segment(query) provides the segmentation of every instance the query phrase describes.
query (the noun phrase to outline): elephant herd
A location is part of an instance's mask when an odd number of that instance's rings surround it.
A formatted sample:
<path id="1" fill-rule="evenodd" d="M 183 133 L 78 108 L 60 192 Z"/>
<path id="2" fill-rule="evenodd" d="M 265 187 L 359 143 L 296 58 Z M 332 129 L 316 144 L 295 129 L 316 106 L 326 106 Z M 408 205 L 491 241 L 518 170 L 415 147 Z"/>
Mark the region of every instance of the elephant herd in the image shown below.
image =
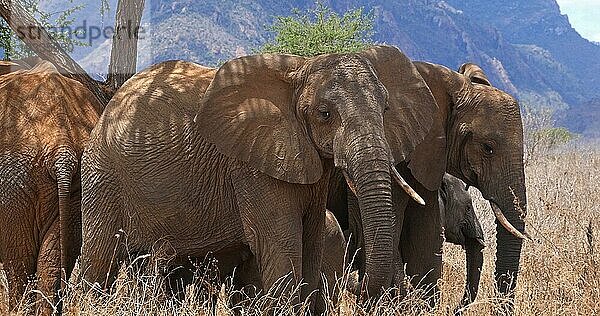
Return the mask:
<path id="1" fill-rule="evenodd" d="M 57 300 L 79 257 L 79 280 L 102 289 L 110 288 L 120 264 L 132 254 L 149 253 L 160 244 L 174 249 L 173 265 L 186 265 L 191 259 L 216 258 L 222 277 L 236 270 L 235 285 L 268 289 L 284 276 L 305 283 L 300 292 L 301 299 L 311 296 L 317 312 L 321 305 L 312 293 L 323 287 L 322 273 L 330 284 L 342 274 L 347 254 L 356 254 L 353 266 L 359 274 L 352 290 L 364 297 L 377 297 L 385 288 L 401 287 L 408 278 L 416 284 L 435 285 L 441 274 L 441 251 L 443 239 L 463 246 L 467 254 L 467 284 L 463 303 L 470 303 L 476 295 L 483 258 L 483 234 L 465 186 L 475 186 L 490 203 L 497 220 L 496 282 L 500 293 L 510 294 L 515 286 L 524 231 L 526 204 L 521 116 L 517 100 L 492 85 L 478 65 L 464 64 L 457 73 L 441 65 L 410 61 L 397 47 L 375 46 L 355 54 L 329 54 L 309 58 L 280 54 L 247 56 L 228 61 L 216 70 L 185 61 L 163 61 L 133 76 L 116 93 L 104 109 L 82 85 L 59 74 L 51 64 L 3 63 L 0 67 L 0 259 L 8 277 L 10 305 L 14 307 L 24 294 L 28 280 L 36 279 L 39 292 Z M 42 313 L 51 313 L 46 305 L 38 307 Z M 431 285 L 430 297 L 435 297 L 436 287 Z"/>

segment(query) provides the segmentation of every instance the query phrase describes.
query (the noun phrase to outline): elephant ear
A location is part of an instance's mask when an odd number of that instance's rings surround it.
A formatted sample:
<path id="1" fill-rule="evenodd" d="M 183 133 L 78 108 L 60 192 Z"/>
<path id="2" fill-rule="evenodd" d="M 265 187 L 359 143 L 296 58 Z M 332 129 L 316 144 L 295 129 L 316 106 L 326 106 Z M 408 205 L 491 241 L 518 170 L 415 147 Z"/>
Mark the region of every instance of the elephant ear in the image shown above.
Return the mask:
<path id="1" fill-rule="evenodd" d="M 446 169 L 447 156 L 446 152 L 447 148 L 447 141 L 445 128 L 447 104 L 450 100 L 447 81 L 454 77 L 454 75 L 462 77 L 457 73 L 439 65 L 421 62 L 416 62 L 415 65 L 433 93 L 436 103 L 439 107 L 435 114 L 431 129 L 423 142 L 418 145 L 410 156 L 408 166 L 413 176 L 428 190 L 434 191 L 439 189 Z"/>
<path id="2" fill-rule="evenodd" d="M 491 86 L 491 84 L 489 80 L 482 69 L 477 65 L 473 63 L 463 63 L 460 67 L 458 72 L 466 76 L 473 83 L 481 84 Z"/>
<path id="3" fill-rule="evenodd" d="M 303 57 L 288 55 L 272 55 L 268 54 L 243 57 L 229 61 L 220 68 L 207 89 L 195 119 L 200 133 L 204 138 L 216 146 L 221 153 L 244 162 L 252 167 L 277 179 L 292 183 L 311 184 L 319 180 L 323 172 L 320 157 L 314 146 L 309 140 L 307 133 L 299 121 L 296 112 L 294 97 L 294 88 L 291 82 L 294 72 L 307 62 Z"/>
<path id="4" fill-rule="evenodd" d="M 415 148 L 410 157 L 408 167 L 415 178 L 427 189 L 431 191 L 435 191 L 439 189 L 446 169 L 446 135 L 443 123 L 442 113 L 439 111 L 433 115 L 435 118 L 432 124 L 432 128 L 423 141 Z"/>
<path id="5" fill-rule="evenodd" d="M 434 114 L 439 110 L 428 87 L 414 65 L 399 49 L 389 46 L 375 46 L 362 52 L 362 56 L 370 60 L 374 67 L 378 77 L 388 91 L 389 97 L 389 108 L 384 117 L 384 121 L 386 137 L 396 163 L 407 160 L 412 151 L 425 137 L 431 128 Z"/>

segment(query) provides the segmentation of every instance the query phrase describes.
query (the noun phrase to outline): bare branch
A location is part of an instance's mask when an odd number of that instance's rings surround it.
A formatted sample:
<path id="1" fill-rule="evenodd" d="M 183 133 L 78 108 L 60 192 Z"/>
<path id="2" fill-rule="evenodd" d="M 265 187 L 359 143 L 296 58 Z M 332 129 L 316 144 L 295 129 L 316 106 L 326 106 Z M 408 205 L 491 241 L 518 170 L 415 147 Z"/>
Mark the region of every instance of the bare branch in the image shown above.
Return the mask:
<path id="1" fill-rule="evenodd" d="M 111 93 L 105 90 L 100 83 L 89 76 L 84 69 L 65 52 L 56 41 L 52 39 L 48 32 L 26 11 L 18 0 L 0 0 L 0 14 L 6 21 L 9 26 L 22 41 L 42 59 L 50 62 L 55 65 L 60 72 L 64 75 L 80 82 L 94 94 L 102 105 L 106 105 L 110 98 Z"/>

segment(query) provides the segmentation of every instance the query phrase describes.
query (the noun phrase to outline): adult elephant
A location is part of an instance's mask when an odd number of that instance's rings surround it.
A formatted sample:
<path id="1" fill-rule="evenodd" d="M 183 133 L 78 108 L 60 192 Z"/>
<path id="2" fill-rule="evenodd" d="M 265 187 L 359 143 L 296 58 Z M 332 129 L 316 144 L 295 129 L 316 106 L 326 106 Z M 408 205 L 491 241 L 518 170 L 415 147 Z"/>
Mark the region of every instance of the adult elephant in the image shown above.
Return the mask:
<path id="1" fill-rule="evenodd" d="M 107 286 L 114 279 L 117 262 L 127 256 L 114 234 L 125 237 L 130 252 L 149 252 L 158 241 L 172 246 L 178 259 L 203 258 L 210 252 L 219 261 L 219 271 L 226 273 L 250 257 L 255 257 L 261 277 L 259 288 L 269 288 L 282 276 L 292 272 L 294 277 L 307 283 L 302 292 L 304 297 L 317 287 L 321 262 L 324 213 L 329 176 L 335 166 L 342 168 L 357 190 L 359 207 L 364 220 L 366 248 L 370 254 L 365 262 L 371 294 L 391 285 L 393 219 L 390 170 L 395 162 L 404 160 L 428 131 L 436 104 L 428 88 L 412 63 L 395 47 L 377 46 L 357 54 L 335 54 L 306 58 L 289 55 L 260 55 L 243 57 L 229 61 L 216 71 L 182 62 L 162 63 L 134 76 L 115 95 L 101 117 L 83 157 L 83 241 L 81 264 L 86 280 Z M 383 124 L 384 111 L 389 124 L 395 124 L 401 132 L 385 136 Z"/>
<path id="2" fill-rule="evenodd" d="M 425 200 L 425 207 L 411 201 L 397 188 L 393 187 L 394 208 L 396 213 L 395 242 L 395 282 L 400 285 L 407 271 L 415 284 L 434 285 L 441 276 L 441 225 L 437 193 L 445 172 L 452 174 L 467 184 L 478 188 L 491 205 L 497 220 L 496 282 L 500 293 L 508 294 L 515 287 L 524 230 L 524 217 L 527 205 L 523 159 L 523 131 L 518 103 L 513 97 L 491 85 L 481 68 L 471 63 L 462 65 L 458 73 L 443 66 L 424 62 L 415 62 L 415 66 L 430 88 L 439 107 L 439 111 L 435 113 L 433 126 L 423 142 L 416 147 L 407 161 L 398 165 L 399 171 Z M 351 194 L 343 192 L 346 188 L 340 180 L 341 175 L 337 175 L 330 189 L 328 207 L 336 216 L 344 229 L 349 228 L 355 238 L 350 250 L 363 249 L 361 215 Z M 360 250 L 357 262 L 360 272 L 364 271 L 364 252 Z M 395 127 L 386 124 L 386 134 L 398 133 Z"/>
<path id="3" fill-rule="evenodd" d="M 73 267 L 81 244 L 80 192 L 79 163 L 83 148 L 99 116 L 100 106 L 93 95 L 79 83 L 63 76 L 50 63 L 44 62 L 29 70 L 20 66 L 8 65 L 20 70 L 0 75 L 0 260 L 7 275 L 9 290 L 9 308 L 14 309 L 23 298 L 28 280 L 36 279 L 42 305 L 36 306 L 38 314 L 50 314 L 53 308 L 44 302 L 43 296 L 56 306 L 58 301 L 57 291 L 61 288 L 61 280 L 67 280 Z"/>

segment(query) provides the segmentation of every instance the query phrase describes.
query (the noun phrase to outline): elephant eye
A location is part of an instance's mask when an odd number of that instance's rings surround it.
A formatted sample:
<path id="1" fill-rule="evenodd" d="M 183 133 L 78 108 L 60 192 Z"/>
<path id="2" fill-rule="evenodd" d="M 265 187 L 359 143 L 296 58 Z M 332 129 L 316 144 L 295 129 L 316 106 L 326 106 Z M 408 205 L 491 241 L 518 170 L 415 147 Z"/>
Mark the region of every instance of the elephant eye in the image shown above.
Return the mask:
<path id="1" fill-rule="evenodd" d="M 483 148 L 486 154 L 491 155 L 492 155 L 494 151 L 492 146 L 489 144 L 483 144 Z"/>
<path id="2" fill-rule="evenodd" d="M 331 116 L 331 113 L 328 111 L 319 111 L 320 115 L 321 116 L 323 120 L 329 120 Z"/>

